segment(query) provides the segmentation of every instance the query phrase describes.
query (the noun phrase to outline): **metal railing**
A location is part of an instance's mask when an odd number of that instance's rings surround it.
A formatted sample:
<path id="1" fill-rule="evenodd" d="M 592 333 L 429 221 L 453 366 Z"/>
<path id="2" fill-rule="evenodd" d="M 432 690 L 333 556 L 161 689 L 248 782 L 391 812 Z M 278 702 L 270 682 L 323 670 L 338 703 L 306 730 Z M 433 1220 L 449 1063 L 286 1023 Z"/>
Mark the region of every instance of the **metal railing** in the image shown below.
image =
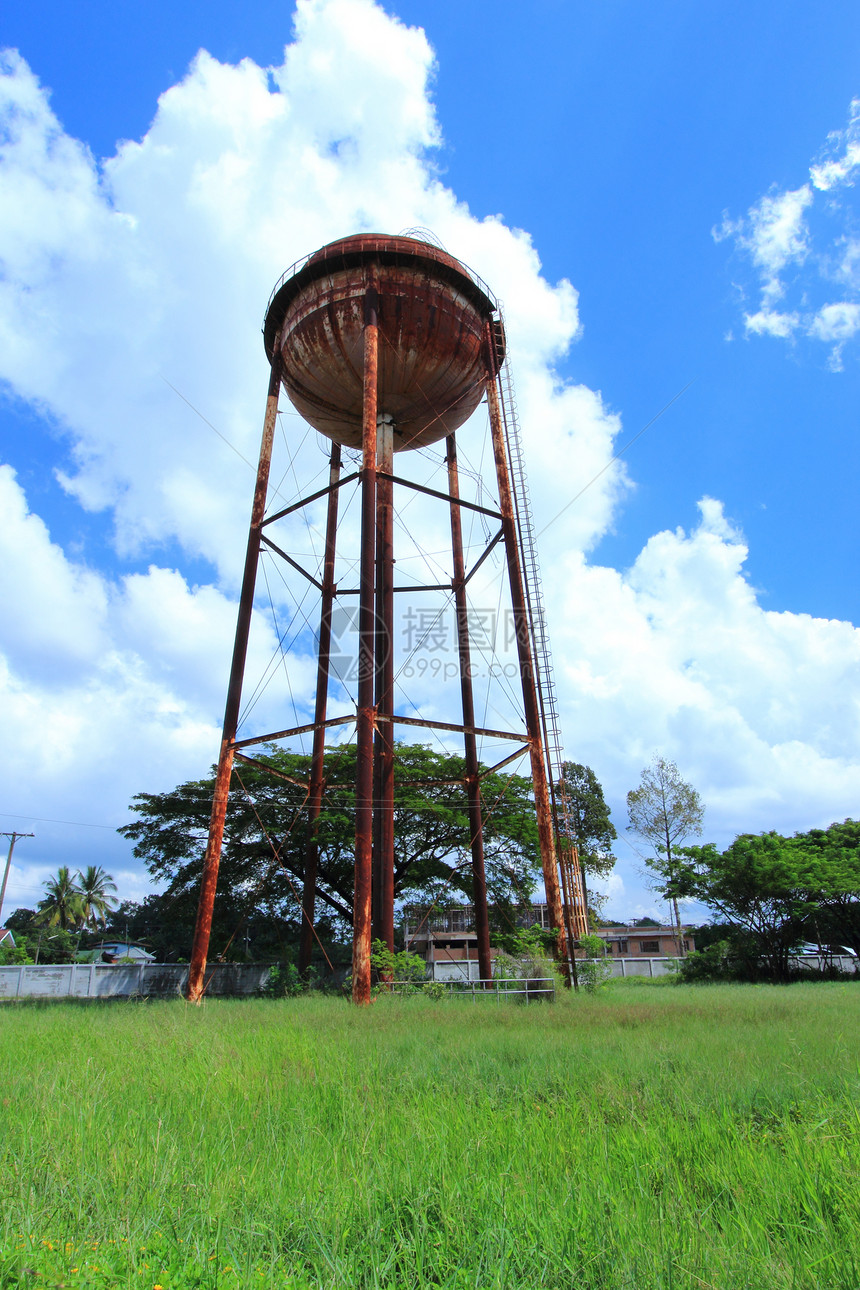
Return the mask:
<path id="1" fill-rule="evenodd" d="M 498 1003 L 510 999 L 521 999 L 525 1002 L 555 999 L 555 980 L 550 977 L 521 979 L 513 978 L 468 980 L 460 979 L 445 981 L 428 981 L 421 983 L 405 981 L 390 982 L 390 992 L 397 994 L 433 993 L 441 996 L 443 989 L 446 997 L 467 998 L 475 1002 L 479 1000 L 494 1000 Z"/>
<path id="2" fill-rule="evenodd" d="M 285 283 L 298 274 L 305 266 L 322 248 L 305 254 L 288 267 L 277 281 L 267 303 L 262 329 L 265 330 L 265 320 L 276 296 Z M 459 268 L 486 297 L 494 308 L 498 308 L 497 298 L 484 280 L 469 266 L 454 256 L 449 257 L 456 262 Z M 406 235 L 400 235 L 388 241 L 380 242 L 376 249 L 380 251 L 389 251 L 396 252 L 403 249 L 396 244 L 402 241 Z M 412 240 L 420 242 L 419 238 L 409 238 Z M 440 246 L 444 254 L 450 255 Z M 427 245 L 435 245 L 428 241 Z"/>

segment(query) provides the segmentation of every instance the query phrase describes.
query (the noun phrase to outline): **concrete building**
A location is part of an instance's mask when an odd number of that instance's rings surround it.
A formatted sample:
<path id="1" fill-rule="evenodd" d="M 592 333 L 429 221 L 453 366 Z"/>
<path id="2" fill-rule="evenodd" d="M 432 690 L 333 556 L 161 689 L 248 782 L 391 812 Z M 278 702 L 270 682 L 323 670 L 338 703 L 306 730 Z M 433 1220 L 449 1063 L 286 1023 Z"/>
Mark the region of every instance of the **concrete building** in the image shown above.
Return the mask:
<path id="1" fill-rule="evenodd" d="M 480 980 L 472 905 L 461 905 L 446 908 L 410 906 L 403 910 L 404 948 L 421 956 L 427 964 L 431 980 Z M 597 928 L 597 933 L 605 942 L 607 954 L 616 959 L 676 958 L 679 952 L 676 935 L 671 927 L 630 924 Z M 543 903 L 515 908 L 513 925 L 516 929 L 536 926 L 549 929 L 547 906 Z M 684 952 L 696 949 L 685 928 Z M 584 952 L 577 949 L 576 958 L 584 958 Z M 491 952 L 494 960 L 497 950 Z"/>

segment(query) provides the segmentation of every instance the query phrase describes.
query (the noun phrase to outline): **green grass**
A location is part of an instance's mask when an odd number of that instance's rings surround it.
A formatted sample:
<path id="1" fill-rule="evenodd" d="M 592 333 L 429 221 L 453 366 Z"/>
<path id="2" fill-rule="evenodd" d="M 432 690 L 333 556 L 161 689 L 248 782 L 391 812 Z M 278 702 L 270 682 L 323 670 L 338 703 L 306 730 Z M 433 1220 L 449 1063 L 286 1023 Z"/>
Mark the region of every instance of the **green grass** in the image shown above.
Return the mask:
<path id="1" fill-rule="evenodd" d="M 596 997 L 581 996 L 538 1007 L 384 998 L 362 1012 L 339 1000 L 213 1001 L 196 1010 L 179 1001 L 99 1005 L 7 1005 L 0 1010 L 0 1194 L 0 1285 L 131 1287 L 350 1287 L 602 1290 L 857 1289 L 860 1285 L 860 990 L 848 984 L 650 988 L 618 982 Z"/>

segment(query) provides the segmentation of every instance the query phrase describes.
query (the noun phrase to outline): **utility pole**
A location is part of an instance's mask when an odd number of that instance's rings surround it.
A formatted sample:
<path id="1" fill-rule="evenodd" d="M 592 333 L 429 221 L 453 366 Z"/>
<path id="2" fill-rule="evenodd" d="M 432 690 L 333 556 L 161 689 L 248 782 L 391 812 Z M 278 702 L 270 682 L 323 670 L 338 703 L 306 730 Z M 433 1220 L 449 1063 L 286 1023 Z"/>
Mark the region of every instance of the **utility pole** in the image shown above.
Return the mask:
<path id="1" fill-rule="evenodd" d="M 0 836 L 7 836 L 11 839 L 6 862 L 4 876 L 2 886 L 0 890 L 0 927 L 3 927 L 2 918 L 2 912 L 8 878 L 10 870 L 13 851 L 17 839 L 23 837 L 34 837 L 34 833 L 2 832 Z"/>

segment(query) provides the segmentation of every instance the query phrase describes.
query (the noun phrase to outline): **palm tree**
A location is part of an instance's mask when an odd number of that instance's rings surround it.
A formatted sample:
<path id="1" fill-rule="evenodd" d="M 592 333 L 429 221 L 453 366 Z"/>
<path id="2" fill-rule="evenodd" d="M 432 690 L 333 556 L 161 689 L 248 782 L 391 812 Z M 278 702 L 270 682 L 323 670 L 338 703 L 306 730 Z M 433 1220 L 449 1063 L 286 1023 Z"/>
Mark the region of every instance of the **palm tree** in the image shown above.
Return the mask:
<path id="1" fill-rule="evenodd" d="M 82 894 L 70 872 L 69 868 L 64 866 L 59 868 L 56 874 L 45 882 L 46 897 L 39 903 L 35 921 L 52 926 L 58 926 L 64 930 L 70 930 L 83 920 L 83 907 Z"/>
<path id="2" fill-rule="evenodd" d="M 106 915 L 118 903 L 110 893 L 117 891 L 116 885 L 111 876 L 100 866 L 90 866 L 76 875 L 78 881 L 81 900 L 82 924 L 96 929 L 100 921 L 104 927 L 106 921 Z"/>

